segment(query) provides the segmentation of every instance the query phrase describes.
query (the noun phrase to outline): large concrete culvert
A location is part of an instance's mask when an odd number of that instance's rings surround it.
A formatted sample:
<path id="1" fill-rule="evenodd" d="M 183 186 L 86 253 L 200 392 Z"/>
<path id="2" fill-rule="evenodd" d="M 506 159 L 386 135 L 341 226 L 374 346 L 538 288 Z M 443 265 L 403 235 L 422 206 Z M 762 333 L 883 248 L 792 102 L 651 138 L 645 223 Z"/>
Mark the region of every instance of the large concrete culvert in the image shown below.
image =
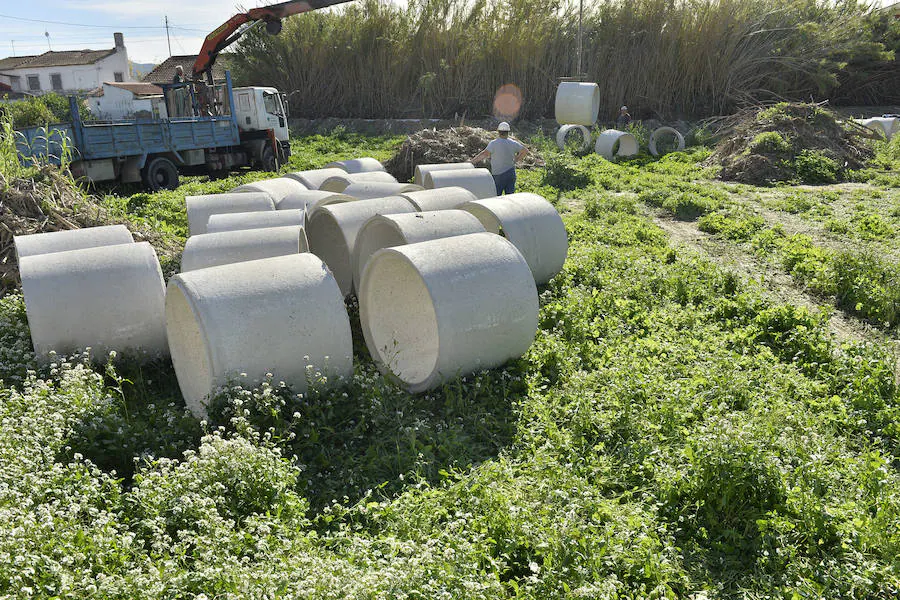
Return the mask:
<path id="1" fill-rule="evenodd" d="M 75 250 L 87 248 L 134 243 L 133 237 L 129 230 L 123 225 L 110 225 L 69 230 L 14 236 L 14 242 L 17 256 L 19 260 L 27 256 Z"/>
<path id="2" fill-rule="evenodd" d="M 478 218 L 487 231 L 497 234 L 501 234 L 516 246 L 527 262 L 533 273 L 536 283 L 541 284 L 546 283 L 561 270 L 567 256 L 568 242 L 566 229 L 558 212 L 546 199 L 535 193 L 516 193 L 498 197 L 474 201 L 463 205 L 461 209 L 468 211 Z"/>
<path id="3" fill-rule="evenodd" d="M 322 259 L 331 270 L 343 294 L 348 295 L 352 292 L 353 276 L 352 259 L 359 229 L 371 218 L 378 215 L 415 212 L 416 208 L 407 200 L 401 197 L 385 197 L 321 207 L 309 220 L 309 240 L 311 252 Z"/>
<path id="4" fill-rule="evenodd" d="M 306 190 L 306 186 L 298 180 L 286 177 L 280 177 L 276 178 L 264 180 L 238 186 L 230 191 L 235 193 L 254 192 L 264 192 L 269 194 L 276 203 L 291 193 Z"/>
<path id="5" fill-rule="evenodd" d="M 186 242 L 181 263 L 181 271 L 185 272 L 222 265 L 300 253 L 308 251 L 308 245 L 304 229 L 299 226 L 286 226 L 261 229 L 247 229 L 203 234 L 190 237 Z"/>
<path id="6" fill-rule="evenodd" d="M 429 172 L 425 176 L 425 189 L 438 189 L 448 187 L 461 187 L 470 191 L 478 198 L 486 198 L 496 196 L 496 186 L 490 171 L 483 168 L 465 169 Z"/>
<path id="7" fill-rule="evenodd" d="M 275 202 L 267 192 L 234 192 L 232 193 L 190 196 L 185 197 L 187 215 L 190 235 L 202 234 L 207 232 L 207 225 L 210 215 L 217 214 L 262 211 L 275 211 Z"/>
<path id="8" fill-rule="evenodd" d="M 290 226 L 305 226 L 306 210 L 294 209 L 292 210 L 260 211 L 241 213 L 233 213 L 215 214 L 210 216 L 207 223 L 207 233 L 213 233 L 246 229 L 255 229 Z"/>
<path id="9" fill-rule="evenodd" d="M 470 201 L 478 199 L 473 193 L 466 189 L 461 187 L 442 187 L 435 189 L 429 189 L 399 194 L 413 203 L 416 207 L 418 211 L 430 211 L 454 209 Z"/>
<path id="10" fill-rule="evenodd" d="M 322 261 L 309 252 L 202 269 L 177 275 L 169 281 L 165 309 L 170 348 L 177 379 L 188 407 L 195 416 L 205 417 L 209 396 L 233 380 L 247 387 L 261 383 L 270 372 L 275 381 L 283 381 L 297 393 L 304 393 L 318 372 L 331 384 L 352 374 L 352 344 L 349 320 L 337 283 Z"/>
<path id="11" fill-rule="evenodd" d="M 474 165 L 470 162 L 462 162 L 458 163 L 425 164 L 419 165 L 415 168 L 413 183 L 420 186 L 425 186 L 425 177 L 429 172 L 451 170 L 456 170 L 475 169 Z"/>
<path id="12" fill-rule="evenodd" d="M 636 139 L 632 134 L 617 130 L 609 129 L 601 132 L 595 144 L 595 152 L 611 162 L 616 157 L 629 157 L 638 154 L 639 150 L 639 146 Z"/>
<path id="13" fill-rule="evenodd" d="M 325 168 L 338 168 L 348 173 L 354 174 L 370 172 L 385 171 L 384 167 L 377 159 L 370 157 L 360 157 L 362 158 L 351 159 L 339 161 L 335 161 L 327 164 Z"/>
<path id="14" fill-rule="evenodd" d="M 156 253 L 148 242 L 101 246 L 21 257 L 19 267 L 27 316 L 36 355 L 42 357 L 53 351 L 63 356 L 91 347 L 94 360 L 103 361 L 110 351 L 150 357 L 168 354 L 164 315 L 165 284 Z"/>
<path id="15" fill-rule="evenodd" d="M 463 210 L 440 210 L 442 211 L 417 212 L 410 214 L 388 214 L 372 217 L 361 228 L 358 233 L 352 259 L 353 277 L 354 285 L 358 288 L 367 262 L 374 253 L 383 248 L 417 243 L 436 239 L 484 232 L 485 228 L 475 216 Z"/>
<path id="16" fill-rule="evenodd" d="M 509 241 L 493 234 L 477 233 L 380 250 L 371 259 L 364 272 L 359 292 L 361 324 L 368 349 L 382 372 L 395 378 L 409 391 L 415 393 L 434 388 L 443 382 L 478 370 L 496 367 L 525 353 L 533 341 L 538 325 L 538 297 L 533 277 L 523 257 Z"/>
<path id="17" fill-rule="evenodd" d="M 597 120 L 600 104 L 600 93 L 599 86 L 595 83 L 573 82 L 563 82 L 558 85 L 555 100 L 555 118 L 560 125 L 569 124 L 588 126 L 592 126 Z"/>

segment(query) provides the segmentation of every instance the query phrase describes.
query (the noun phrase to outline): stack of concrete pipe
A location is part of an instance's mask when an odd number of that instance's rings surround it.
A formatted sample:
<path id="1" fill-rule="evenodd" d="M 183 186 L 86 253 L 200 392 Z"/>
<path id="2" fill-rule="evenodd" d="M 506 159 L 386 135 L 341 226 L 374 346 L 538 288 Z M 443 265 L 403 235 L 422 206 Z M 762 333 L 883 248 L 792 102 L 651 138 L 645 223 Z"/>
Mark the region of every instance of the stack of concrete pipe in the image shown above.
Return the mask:
<path id="1" fill-rule="evenodd" d="M 119 225 L 15 237 L 22 288 L 35 354 L 45 360 L 52 351 L 64 356 L 91 347 L 93 359 L 102 363 L 113 350 L 141 357 L 154 357 L 168 354 L 164 314 L 165 284 L 156 253 L 148 243 L 135 243 L 126 227 Z"/>
<path id="2" fill-rule="evenodd" d="M 596 83 L 576 82 L 563 82 L 558 85 L 555 101 L 555 112 L 556 120 L 561 126 L 556 136 L 557 145 L 561 150 L 565 149 L 567 136 L 576 131 L 581 137 L 581 151 L 586 150 L 590 147 L 591 135 L 588 128 L 593 126 L 598 118 L 600 102 L 600 92 L 599 87 Z"/>
<path id="3" fill-rule="evenodd" d="M 360 303 L 361 323 L 366 343 L 380 369 L 412 392 L 430 389 L 453 377 L 502 364 L 528 350 L 537 328 L 537 284 L 547 281 L 563 266 L 567 244 L 565 229 L 551 204 L 531 193 L 481 199 L 470 190 L 454 186 L 323 205 L 308 219 L 309 243 L 302 222 L 305 207 L 276 211 L 271 194 L 255 191 L 187 199 L 192 232 L 182 258 L 182 271 L 165 287 L 155 254 L 149 244 L 135 244 L 124 226 L 17 238 L 26 306 L 36 352 L 70 352 L 88 345 L 102 353 L 112 349 L 171 354 L 185 402 L 195 415 L 203 417 L 210 397 L 230 382 L 251 386 L 271 377 L 302 393 L 315 381 L 337 381 L 352 374 L 352 349 L 349 318 L 342 299 L 356 287 Z M 477 169 L 451 169 L 447 173 Z"/>

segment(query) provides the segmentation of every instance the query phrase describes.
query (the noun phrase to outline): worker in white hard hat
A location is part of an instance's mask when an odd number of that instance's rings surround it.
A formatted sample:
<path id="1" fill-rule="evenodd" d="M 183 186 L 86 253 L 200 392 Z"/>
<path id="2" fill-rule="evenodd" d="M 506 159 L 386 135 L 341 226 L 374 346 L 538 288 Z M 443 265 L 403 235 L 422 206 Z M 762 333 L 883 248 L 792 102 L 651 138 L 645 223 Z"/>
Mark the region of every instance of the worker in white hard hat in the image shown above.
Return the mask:
<path id="1" fill-rule="evenodd" d="M 497 195 L 514 193 L 516 180 L 515 163 L 528 153 L 528 149 L 520 142 L 509 137 L 511 127 L 508 122 L 500 122 L 497 128 L 499 137 L 488 144 L 485 150 L 471 159 L 474 165 L 490 156 L 491 172 L 495 182 Z"/>
<path id="2" fill-rule="evenodd" d="M 631 116 L 626 105 L 621 106 L 616 122 L 617 129 L 622 130 L 628 127 L 632 120 Z"/>

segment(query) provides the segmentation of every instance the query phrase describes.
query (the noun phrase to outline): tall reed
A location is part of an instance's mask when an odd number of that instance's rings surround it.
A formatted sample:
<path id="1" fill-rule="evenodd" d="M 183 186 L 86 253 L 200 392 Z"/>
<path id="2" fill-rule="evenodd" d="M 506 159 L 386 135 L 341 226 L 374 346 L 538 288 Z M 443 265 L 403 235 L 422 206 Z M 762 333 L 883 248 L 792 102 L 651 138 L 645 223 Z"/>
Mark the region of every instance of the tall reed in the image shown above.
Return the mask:
<path id="1" fill-rule="evenodd" d="M 495 92 L 502 84 L 513 83 L 523 91 L 522 117 L 550 116 L 558 78 L 575 74 L 578 0 L 411 0 L 405 8 L 378 0 L 361 0 L 336 11 L 309 13 L 286 21 L 282 35 L 273 38 L 257 32 L 245 37 L 233 62 L 237 77 L 244 83 L 273 84 L 291 92 L 291 107 L 297 116 L 376 117 L 490 115 Z M 863 18 L 867 8 L 852 0 L 825 2 L 814 0 L 601 0 L 585 2 L 583 66 L 589 80 L 599 83 L 602 93 L 601 118 L 612 119 L 619 104 L 627 103 L 642 116 L 688 116 L 720 114 L 752 101 L 791 98 L 823 97 L 837 84 L 837 76 L 848 58 L 864 46 L 877 52 Z"/>

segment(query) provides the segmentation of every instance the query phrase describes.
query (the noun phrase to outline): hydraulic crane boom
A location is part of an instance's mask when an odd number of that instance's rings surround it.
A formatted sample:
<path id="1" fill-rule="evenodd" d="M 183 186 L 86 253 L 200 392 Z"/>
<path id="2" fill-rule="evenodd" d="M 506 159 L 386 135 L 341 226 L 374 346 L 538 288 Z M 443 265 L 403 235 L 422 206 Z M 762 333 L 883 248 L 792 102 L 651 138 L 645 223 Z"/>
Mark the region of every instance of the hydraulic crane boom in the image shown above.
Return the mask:
<path id="1" fill-rule="evenodd" d="M 255 24 L 260 21 L 266 22 L 266 31 L 271 34 L 278 34 L 281 30 L 281 19 L 293 15 L 347 2 L 352 0 L 290 0 L 282 3 L 252 9 L 246 12 L 235 15 L 212 32 L 206 37 L 200 52 L 193 67 L 193 80 L 200 80 L 206 73 L 207 83 L 212 84 L 212 68 L 220 52 L 238 39 Z"/>

